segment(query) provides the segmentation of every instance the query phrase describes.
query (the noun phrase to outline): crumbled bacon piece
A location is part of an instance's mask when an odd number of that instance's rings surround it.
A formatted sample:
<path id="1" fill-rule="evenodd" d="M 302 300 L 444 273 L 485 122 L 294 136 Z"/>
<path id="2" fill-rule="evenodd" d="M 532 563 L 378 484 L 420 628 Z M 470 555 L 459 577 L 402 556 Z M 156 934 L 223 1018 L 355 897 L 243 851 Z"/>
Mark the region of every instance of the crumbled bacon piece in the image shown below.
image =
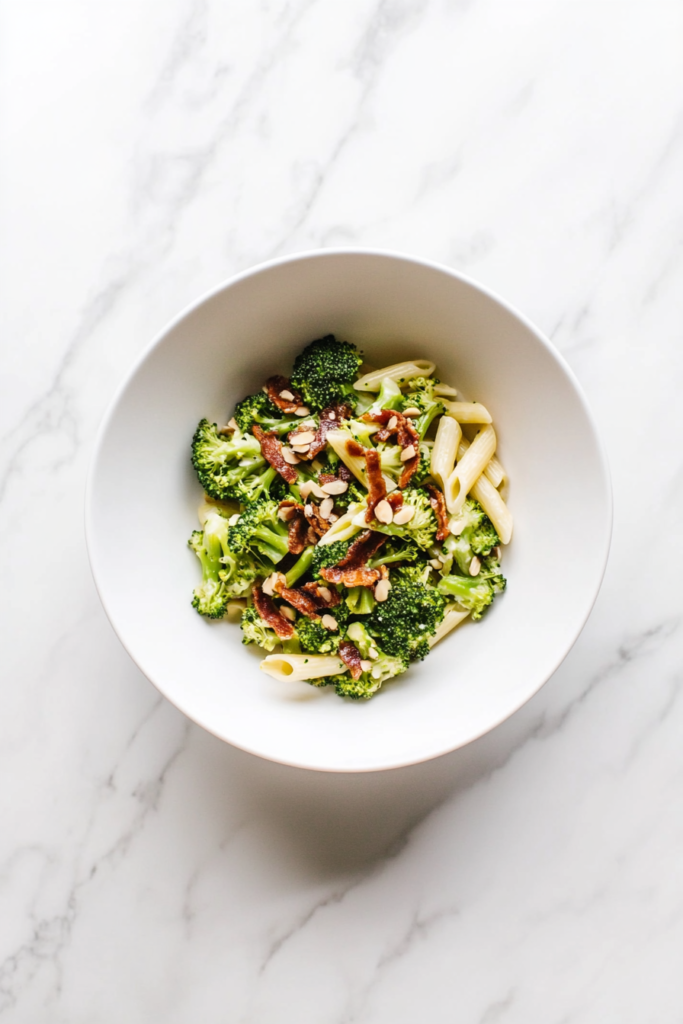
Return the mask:
<path id="1" fill-rule="evenodd" d="M 387 501 L 390 505 L 394 513 L 398 511 L 403 505 L 403 495 L 400 490 L 398 490 L 387 496 Z"/>
<path id="2" fill-rule="evenodd" d="M 395 433 L 398 445 L 403 449 L 413 446 L 416 454 L 404 463 L 404 467 L 399 482 L 399 488 L 404 489 L 418 468 L 420 459 L 419 450 L 419 436 L 410 419 L 406 418 L 402 413 L 389 410 L 381 410 L 371 415 L 366 413 L 362 418 L 365 422 L 377 422 L 385 425 L 374 435 L 374 440 L 378 442 L 385 442 Z M 391 428 L 387 425 L 394 419 L 395 423 Z"/>
<path id="3" fill-rule="evenodd" d="M 354 412 L 350 406 L 343 404 L 337 404 L 327 408 L 320 413 L 320 421 L 315 433 L 314 439 L 310 444 L 307 452 L 297 453 L 300 459 L 308 461 L 312 460 L 325 448 L 327 435 L 332 430 L 337 429 L 341 420 L 350 418 Z M 302 428 L 298 427 L 288 435 L 290 442 L 296 443 L 296 434 L 301 432 Z M 332 418 L 330 414 L 335 414 Z"/>
<path id="4" fill-rule="evenodd" d="M 378 569 L 372 569 L 365 566 L 357 566 L 346 568 L 340 568 L 337 566 L 321 568 L 321 575 L 325 580 L 329 582 L 342 584 L 349 588 L 361 586 L 369 587 L 375 584 L 380 577 L 380 573 Z"/>
<path id="5" fill-rule="evenodd" d="M 346 554 L 338 563 L 338 568 L 360 567 L 366 564 L 369 559 L 380 549 L 387 539 L 386 535 L 372 530 L 365 530 L 351 543 Z"/>
<path id="6" fill-rule="evenodd" d="M 431 504 L 438 522 L 438 529 L 436 535 L 437 541 L 444 541 L 450 532 L 448 524 L 448 517 L 444 495 L 442 491 L 434 485 L 426 484 L 425 487 L 429 494 Z"/>
<path id="7" fill-rule="evenodd" d="M 368 506 L 365 516 L 366 522 L 371 522 L 374 517 L 374 509 L 387 495 L 386 484 L 382 472 L 380 454 L 376 449 L 364 449 L 368 487 L 368 497 L 367 502 Z"/>
<path id="8" fill-rule="evenodd" d="M 275 591 L 281 598 L 308 618 L 315 619 L 319 618 L 319 606 L 314 598 L 309 594 L 300 589 L 294 588 L 288 588 L 284 577 L 280 575 L 274 584 Z"/>
<path id="9" fill-rule="evenodd" d="M 309 525 L 304 513 L 304 506 L 295 500 L 285 499 L 279 503 L 279 511 L 284 513 L 281 517 L 288 523 L 288 550 L 294 554 L 300 554 L 307 545 Z"/>
<path id="10" fill-rule="evenodd" d="M 297 479 L 296 469 L 285 461 L 282 452 L 282 443 L 276 433 L 264 431 L 258 424 L 253 424 L 252 432 L 259 442 L 263 456 L 288 483 L 294 483 Z"/>
<path id="11" fill-rule="evenodd" d="M 338 652 L 340 658 L 347 666 L 353 679 L 355 680 L 359 679 L 362 673 L 361 658 L 360 653 L 355 645 L 349 641 L 343 641 L 339 646 Z"/>
<path id="12" fill-rule="evenodd" d="M 310 594 L 318 603 L 321 608 L 332 608 L 336 606 L 340 603 L 341 599 L 336 589 L 324 587 L 317 581 L 305 583 L 301 589 Z M 326 591 L 325 595 L 321 594 L 321 589 Z M 329 601 L 326 595 L 329 594 Z"/>
<path id="13" fill-rule="evenodd" d="M 292 623 L 280 614 L 271 598 L 265 594 L 260 586 L 254 586 L 252 594 L 254 605 L 260 617 L 269 627 L 273 628 L 280 640 L 291 639 L 294 635 L 294 627 Z"/>
<path id="14" fill-rule="evenodd" d="M 308 502 L 305 506 L 304 510 L 309 528 L 316 534 L 316 540 L 312 541 L 317 544 L 317 539 L 325 534 L 329 530 L 331 523 L 322 517 L 319 510 L 319 506 L 312 502 Z"/>
<path id="15" fill-rule="evenodd" d="M 299 393 L 294 390 L 290 382 L 287 378 L 280 376 L 273 376 L 267 380 L 265 385 L 269 399 L 285 414 L 293 414 L 297 409 L 303 405 L 303 400 Z M 288 392 L 293 396 L 292 399 L 282 398 L 281 395 L 282 390 Z"/>

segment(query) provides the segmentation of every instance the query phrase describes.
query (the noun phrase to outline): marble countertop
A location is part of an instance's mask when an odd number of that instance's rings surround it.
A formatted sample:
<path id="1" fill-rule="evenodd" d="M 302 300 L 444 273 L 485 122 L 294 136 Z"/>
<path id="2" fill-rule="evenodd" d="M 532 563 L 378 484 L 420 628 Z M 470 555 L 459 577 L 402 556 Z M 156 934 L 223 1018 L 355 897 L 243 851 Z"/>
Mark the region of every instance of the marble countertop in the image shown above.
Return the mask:
<path id="1" fill-rule="evenodd" d="M 2 712 L 0 716 L 0 1021 L 15 1024 L 414 1024 L 673 1024 L 683 1019 L 683 726 L 680 564 L 683 491 L 681 374 L 683 355 L 683 6 L 663 0 L 361 0 L 125 0 L 9 0 L 3 6 L 3 57 L 0 67 L 2 326 L 1 422 Z M 396 249 L 444 262 L 491 286 L 545 330 L 579 376 L 607 442 L 615 490 L 615 534 L 605 583 L 588 625 L 562 667 L 536 697 L 507 723 L 467 748 L 428 764 L 376 775 L 328 776 L 277 766 L 230 748 L 193 726 L 159 696 L 122 650 L 100 606 L 90 574 L 83 538 L 83 489 L 96 426 L 130 362 L 184 305 L 221 280 L 266 258 L 310 248 L 355 244 Z"/>

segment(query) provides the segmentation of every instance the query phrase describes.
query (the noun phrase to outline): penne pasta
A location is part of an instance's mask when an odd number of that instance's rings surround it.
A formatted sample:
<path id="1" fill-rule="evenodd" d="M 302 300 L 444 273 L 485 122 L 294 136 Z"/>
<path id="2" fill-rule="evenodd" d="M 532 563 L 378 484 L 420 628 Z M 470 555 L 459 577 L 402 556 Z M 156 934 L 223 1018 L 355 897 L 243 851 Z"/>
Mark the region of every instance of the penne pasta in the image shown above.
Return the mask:
<path id="1" fill-rule="evenodd" d="M 507 482 L 507 474 L 504 468 L 497 458 L 494 455 L 489 462 L 485 470 L 485 475 L 495 488 L 499 488 Z"/>
<path id="2" fill-rule="evenodd" d="M 483 473 L 472 488 L 471 493 L 473 498 L 478 501 L 490 519 L 500 538 L 502 544 L 508 544 L 512 536 L 513 526 L 513 518 L 502 496 Z"/>
<path id="3" fill-rule="evenodd" d="M 430 473 L 444 491 L 446 482 L 453 471 L 462 434 L 460 425 L 455 418 L 443 415 L 439 422 L 431 454 Z"/>
<path id="4" fill-rule="evenodd" d="M 513 529 L 513 518 L 502 496 L 484 472 L 473 486 L 470 493 L 475 500 L 479 502 L 493 524 L 503 544 L 509 544 Z M 469 447 L 469 442 L 462 438 L 459 448 L 459 459 L 463 459 Z"/>
<path id="5" fill-rule="evenodd" d="M 466 447 L 455 468 L 446 482 L 444 493 L 448 511 L 453 515 L 458 513 L 464 504 L 474 484 L 482 474 L 496 449 L 496 435 L 492 425 L 485 425 L 477 434 L 470 446 Z"/>
<path id="6" fill-rule="evenodd" d="M 361 528 L 353 523 L 353 518 L 360 511 L 364 512 L 367 508 L 367 502 L 359 503 L 352 504 L 349 508 L 330 528 L 322 537 L 318 542 L 319 545 L 325 545 L 349 539 L 359 532 Z"/>
<path id="7" fill-rule="evenodd" d="M 452 606 L 447 608 L 443 619 L 435 633 L 428 641 L 430 649 L 433 647 L 465 619 L 469 616 L 470 612 Z"/>
<path id="8" fill-rule="evenodd" d="M 441 396 L 449 396 L 454 398 L 457 397 L 458 391 L 454 388 L 449 385 L 443 383 L 439 383 L 434 386 L 434 394 Z"/>
<path id="9" fill-rule="evenodd" d="M 299 655 L 289 654 L 273 654 L 266 657 L 260 664 L 260 669 L 274 679 L 282 680 L 303 681 L 341 674 L 347 671 L 347 666 L 337 657 L 333 656 L 306 654 Z"/>
<path id="10" fill-rule="evenodd" d="M 416 360 L 408 362 L 393 364 L 366 374 L 353 384 L 354 389 L 361 391 L 380 391 L 382 379 L 389 378 L 399 383 L 406 382 L 415 377 L 429 377 L 434 373 L 435 363 L 427 360 Z"/>
<path id="11" fill-rule="evenodd" d="M 472 423 L 476 424 L 483 423 L 489 424 L 493 421 L 491 415 L 485 407 L 481 403 L 475 402 L 459 402 L 443 401 L 447 414 L 461 423 Z"/>

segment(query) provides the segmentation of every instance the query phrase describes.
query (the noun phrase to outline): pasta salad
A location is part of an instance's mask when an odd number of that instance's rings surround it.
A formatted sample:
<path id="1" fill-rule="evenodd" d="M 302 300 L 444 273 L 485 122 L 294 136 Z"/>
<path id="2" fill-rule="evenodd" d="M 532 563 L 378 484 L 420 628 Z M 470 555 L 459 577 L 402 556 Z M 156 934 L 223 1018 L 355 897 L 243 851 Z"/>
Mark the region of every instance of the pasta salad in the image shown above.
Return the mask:
<path id="1" fill-rule="evenodd" d="M 507 584 L 501 570 L 501 546 L 510 542 L 513 520 L 504 500 L 506 473 L 496 456 L 496 435 L 490 414 L 482 403 L 458 400 L 458 392 L 434 376 L 435 363 L 418 359 L 375 369 L 362 368 L 362 356 L 355 346 L 329 335 L 310 343 L 296 358 L 290 378 L 271 376 L 261 390 L 238 403 L 229 422 L 223 427 L 202 418 L 192 439 L 192 462 L 205 494 L 198 511 L 201 528 L 193 532 L 188 544 L 200 561 L 202 578 L 194 590 L 192 605 L 203 617 L 240 621 L 244 644 L 255 644 L 267 654 L 259 667 L 274 678 L 306 681 L 318 687 L 331 686 L 342 698 L 367 699 L 418 660 L 465 619 L 479 620 Z"/>

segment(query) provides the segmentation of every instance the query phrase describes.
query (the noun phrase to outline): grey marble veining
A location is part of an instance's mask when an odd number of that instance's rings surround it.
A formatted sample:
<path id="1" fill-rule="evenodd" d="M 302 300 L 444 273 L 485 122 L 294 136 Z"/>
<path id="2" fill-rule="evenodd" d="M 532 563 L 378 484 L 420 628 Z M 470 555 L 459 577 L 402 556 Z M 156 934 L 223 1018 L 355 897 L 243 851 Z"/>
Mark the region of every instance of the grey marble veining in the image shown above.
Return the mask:
<path id="1" fill-rule="evenodd" d="M 679 572 L 683 513 L 683 406 L 678 395 L 683 372 L 683 7 L 667 1 L 348 0 L 344 5 L 297 0 L 145 0 L 120 4 L 7 0 L 2 12 L 4 53 L 0 68 L 1 215 L 0 536 L 3 672 L 0 724 L 0 1020 L 13 1024 L 147 1023 L 260 1024 L 413 1024 L 678 1024 L 682 1017 L 683 679 Z M 368 776 L 327 776 L 276 766 L 227 747 L 187 722 L 142 677 L 113 636 L 93 588 L 83 542 L 83 488 L 97 423 L 130 362 L 181 307 L 222 279 L 266 258 L 308 248 L 348 244 L 393 248 L 449 263 L 497 290 L 546 330 L 579 375 L 606 439 L 613 472 L 616 512 L 612 557 L 597 606 L 573 652 L 540 694 L 507 723 L 470 747 L 426 765 Z"/>

